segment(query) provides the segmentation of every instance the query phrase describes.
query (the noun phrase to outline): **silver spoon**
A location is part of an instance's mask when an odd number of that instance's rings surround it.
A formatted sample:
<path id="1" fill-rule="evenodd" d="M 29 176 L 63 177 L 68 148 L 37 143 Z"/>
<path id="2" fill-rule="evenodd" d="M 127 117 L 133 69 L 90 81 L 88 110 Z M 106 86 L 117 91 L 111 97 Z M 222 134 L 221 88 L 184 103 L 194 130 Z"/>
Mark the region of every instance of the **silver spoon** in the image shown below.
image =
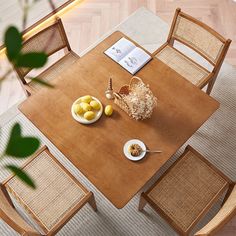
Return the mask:
<path id="1" fill-rule="evenodd" d="M 162 153 L 162 151 L 158 150 L 150 150 L 146 149 L 148 150 L 142 150 L 142 152 L 156 153 Z"/>

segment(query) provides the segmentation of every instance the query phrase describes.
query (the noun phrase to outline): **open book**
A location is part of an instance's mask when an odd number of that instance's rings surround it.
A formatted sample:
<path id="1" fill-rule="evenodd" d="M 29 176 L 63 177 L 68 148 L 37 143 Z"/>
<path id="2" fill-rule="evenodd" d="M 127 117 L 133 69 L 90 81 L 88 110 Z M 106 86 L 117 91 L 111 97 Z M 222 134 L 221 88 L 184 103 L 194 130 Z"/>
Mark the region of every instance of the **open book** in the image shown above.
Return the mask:
<path id="1" fill-rule="evenodd" d="M 151 56 L 144 51 L 144 50 L 140 48 L 135 46 L 132 42 L 123 37 L 113 45 L 104 52 L 104 53 L 118 63 L 132 74 L 134 74 L 144 66 L 147 62 L 151 60 Z"/>

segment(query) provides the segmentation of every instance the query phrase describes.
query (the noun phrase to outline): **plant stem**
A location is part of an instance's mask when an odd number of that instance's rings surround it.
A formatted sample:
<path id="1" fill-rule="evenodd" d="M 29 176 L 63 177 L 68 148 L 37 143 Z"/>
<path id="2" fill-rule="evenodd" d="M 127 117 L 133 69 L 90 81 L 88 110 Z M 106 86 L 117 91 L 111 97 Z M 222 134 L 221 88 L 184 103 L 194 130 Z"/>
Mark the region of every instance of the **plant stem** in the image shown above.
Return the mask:
<path id="1" fill-rule="evenodd" d="M 56 8 L 55 5 L 52 0 L 48 0 L 48 1 L 50 5 L 52 10 L 55 11 Z"/>
<path id="2" fill-rule="evenodd" d="M 23 31 L 26 27 L 27 23 L 27 19 L 28 15 L 29 5 L 28 0 L 25 0 L 25 4 L 23 6 L 23 16 L 22 29 Z"/>

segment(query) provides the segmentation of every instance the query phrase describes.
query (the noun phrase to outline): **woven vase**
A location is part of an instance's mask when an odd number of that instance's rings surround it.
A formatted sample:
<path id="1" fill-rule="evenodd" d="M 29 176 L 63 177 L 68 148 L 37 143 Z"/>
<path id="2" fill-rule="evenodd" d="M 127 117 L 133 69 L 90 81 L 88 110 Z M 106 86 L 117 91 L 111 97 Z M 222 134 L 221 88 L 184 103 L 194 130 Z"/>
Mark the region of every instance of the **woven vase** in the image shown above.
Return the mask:
<path id="1" fill-rule="evenodd" d="M 151 117 L 154 108 L 157 104 L 157 99 L 153 94 L 149 87 L 143 83 L 142 79 L 138 77 L 135 76 L 131 78 L 130 83 L 129 85 L 125 85 L 121 87 L 118 93 L 114 93 L 115 97 L 115 101 L 114 102 L 132 118 L 136 120 L 143 120 Z M 138 86 L 140 90 L 141 89 L 145 89 L 145 96 L 143 96 L 143 94 L 136 93 L 137 87 Z M 146 104 L 142 106 L 142 111 L 137 111 L 140 109 L 135 109 L 135 107 L 139 107 L 138 103 L 139 104 Z M 147 99 L 150 99 L 149 100 L 148 104 L 152 106 L 147 105 Z"/>

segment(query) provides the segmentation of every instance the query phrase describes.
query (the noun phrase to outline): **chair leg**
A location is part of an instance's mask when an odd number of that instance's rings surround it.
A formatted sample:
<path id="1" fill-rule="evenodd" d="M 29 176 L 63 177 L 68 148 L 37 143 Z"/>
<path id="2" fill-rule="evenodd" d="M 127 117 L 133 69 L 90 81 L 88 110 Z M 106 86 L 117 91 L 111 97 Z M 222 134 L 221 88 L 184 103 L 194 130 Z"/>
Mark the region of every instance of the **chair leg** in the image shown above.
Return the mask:
<path id="1" fill-rule="evenodd" d="M 91 192 L 91 195 L 88 201 L 89 205 L 92 207 L 95 212 L 97 211 L 97 207 L 94 195 L 91 191 L 90 194 Z"/>
<path id="2" fill-rule="evenodd" d="M 30 97 L 31 95 L 31 94 L 27 89 L 26 91 L 27 97 Z"/>
<path id="3" fill-rule="evenodd" d="M 140 197 L 139 205 L 138 210 L 141 211 L 142 211 L 145 206 L 147 203 L 147 202 L 143 195 L 145 194 L 143 192 Z"/>
<path id="4" fill-rule="evenodd" d="M 213 78 L 208 84 L 206 92 L 209 96 L 213 88 L 216 78 Z"/>

